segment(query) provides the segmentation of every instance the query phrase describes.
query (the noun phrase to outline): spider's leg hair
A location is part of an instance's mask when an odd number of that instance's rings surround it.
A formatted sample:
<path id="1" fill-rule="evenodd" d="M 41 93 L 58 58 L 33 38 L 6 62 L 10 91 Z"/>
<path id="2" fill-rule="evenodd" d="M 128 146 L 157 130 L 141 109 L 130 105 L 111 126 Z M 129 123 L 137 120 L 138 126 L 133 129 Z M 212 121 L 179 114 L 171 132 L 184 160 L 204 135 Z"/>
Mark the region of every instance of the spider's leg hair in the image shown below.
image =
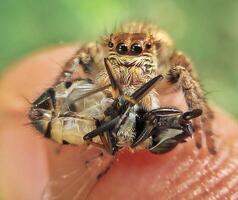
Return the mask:
<path id="1" fill-rule="evenodd" d="M 159 81 L 163 79 L 163 76 L 162 75 L 158 75 L 158 76 L 152 79 L 145 84 L 133 93 L 131 97 L 137 102 L 139 101 L 153 89 L 158 82 Z"/>
<path id="2" fill-rule="evenodd" d="M 26 97 L 22 95 L 21 95 L 24 100 L 30 105 L 33 105 L 33 102 L 31 101 Z"/>
<path id="3" fill-rule="evenodd" d="M 123 93 L 123 92 L 121 87 L 119 83 L 116 79 L 115 74 L 111 65 L 111 64 L 107 58 L 104 58 L 105 67 L 110 80 L 114 95 L 113 97 L 116 98 L 124 94 Z"/>
<path id="4" fill-rule="evenodd" d="M 83 138 L 85 140 L 89 140 L 97 136 L 98 135 L 99 135 L 108 130 L 113 128 L 118 122 L 120 118 L 120 116 L 117 117 L 107 122 L 98 128 L 86 134 Z"/>

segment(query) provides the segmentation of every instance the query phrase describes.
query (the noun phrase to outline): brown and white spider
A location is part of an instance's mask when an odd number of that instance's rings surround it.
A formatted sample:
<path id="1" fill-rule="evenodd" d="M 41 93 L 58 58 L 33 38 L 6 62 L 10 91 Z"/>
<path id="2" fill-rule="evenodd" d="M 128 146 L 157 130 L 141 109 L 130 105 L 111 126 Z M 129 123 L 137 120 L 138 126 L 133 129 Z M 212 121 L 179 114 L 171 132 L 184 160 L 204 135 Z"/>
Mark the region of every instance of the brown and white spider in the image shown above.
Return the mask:
<path id="1" fill-rule="evenodd" d="M 104 66 L 104 58 L 108 59 L 114 70 L 116 78 L 119 82 L 125 95 L 130 95 L 137 89 L 150 80 L 159 74 L 163 74 L 164 80 L 159 84 L 158 88 L 152 90 L 146 97 L 142 99 L 142 105 L 149 110 L 159 107 L 159 102 L 157 97 L 158 91 L 168 91 L 174 87 L 178 90 L 182 90 L 186 102 L 189 110 L 200 109 L 203 111 L 202 116 L 193 120 L 195 131 L 195 141 L 198 148 L 202 147 L 202 136 L 204 132 L 208 149 L 212 153 L 216 153 L 211 124 L 213 118 L 213 114 L 205 99 L 203 91 L 194 71 L 193 66 L 186 56 L 176 50 L 172 41 L 168 34 L 156 26 L 151 24 L 135 22 L 122 25 L 121 27 L 112 34 L 104 38 L 102 44 L 90 43 L 81 47 L 76 54 L 66 65 L 63 73 L 57 81 L 70 82 L 78 78 L 78 70 L 83 69 L 85 74 L 101 86 L 105 86 L 109 84 L 109 78 Z M 107 88 L 107 94 L 113 96 L 113 91 Z"/>

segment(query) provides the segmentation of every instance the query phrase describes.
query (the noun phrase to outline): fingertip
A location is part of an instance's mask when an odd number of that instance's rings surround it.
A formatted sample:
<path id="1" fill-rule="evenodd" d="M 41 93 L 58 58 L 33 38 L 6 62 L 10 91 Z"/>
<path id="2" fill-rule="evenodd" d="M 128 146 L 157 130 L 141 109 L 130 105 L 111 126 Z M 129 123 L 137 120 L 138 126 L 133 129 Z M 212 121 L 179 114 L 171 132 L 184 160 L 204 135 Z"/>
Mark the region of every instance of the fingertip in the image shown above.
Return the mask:
<path id="1" fill-rule="evenodd" d="M 62 71 L 62 67 L 69 58 L 72 57 L 78 47 L 75 45 L 65 45 L 63 46 L 51 48 L 35 53 L 13 64 L 4 71 L 0 81 L 0 89 L 1 93 L 0 104 L 0 113 L 2 118 L 0 129 L 1 134 L 0 143 L 1 156 L 0 164 L 1 172 L 0 191 L 9 199 L 23 199 L 28 198 L 35 199 L 39 197 L 42 188 L 46 183 L 49 175 L 48 170 L 47 155 L 45 151 L 45 144 L 44 140 L 41 136 L 37 135 L 37 131 L 32 127 L 23 126 L 24 123 L 28 122 L 27 111 L 30 107 L 29 103 L 54 82 L 57 75 Z"/>
<path id="2" fill-rule="evenodd" d="M 13 113 L 17 113 L 25 111 L 29 107 L 26 102 L 24 98 L 26 98 L 31 101 L 33 100 L 47 88 L 51 86 L 55 81 L 57 76 L 61 73 L 65 64 L 75 53 L 78 48 L 78 45 L 61 45 L 63 46 L 54 47 L 43 50 L 32 54 L 10 66 L 4 73 L 4 75 L 0 81 L 1 98 L 0 109 L 3 112 Z"/>
<path id="3" fill-rule="evenodd" d="M 238 124 L 223 113 L 215 112 L 214 129 L 215 132 L 220 136 L 216 138 L 218 152 L 213 149 L 207 149 L 204 145 L 199 149 L 196 148 L 192 139 L 188 139 L 188 142 L 180 144 L 173 150 L 168 153 L 160 155 L 153 154 L 147 151 L 142 151 L 134 153 L 123 151 L 117 154 L 114 162 L 110 170 L 100 180 L 90 195 L 89 199 L 139 199 L 164 199 L 209 199 L 215 195 L 221 198 L 231 196 L 235 188 L 238 190 L 237 178 L 238 158 L 238 152 L 236 149 L 238 143 L 238 139 L 234 134 L 238 128 Z M 221 126 L 216 124 L 223 120 L 226 125 L 221 130 Z M 231 186 L 231 182 L 235 183 Z"/>

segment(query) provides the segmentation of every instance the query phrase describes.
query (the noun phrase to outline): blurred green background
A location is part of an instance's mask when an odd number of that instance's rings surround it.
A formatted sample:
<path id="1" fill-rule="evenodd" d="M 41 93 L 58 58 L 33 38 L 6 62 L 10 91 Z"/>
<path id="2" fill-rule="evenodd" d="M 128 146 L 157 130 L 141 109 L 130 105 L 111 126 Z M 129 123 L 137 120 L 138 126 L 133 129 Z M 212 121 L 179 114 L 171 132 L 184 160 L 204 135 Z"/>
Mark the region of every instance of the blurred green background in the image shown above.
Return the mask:
<path id="1" fill-rule="evenodd" d="M 238 1 L 232 0 L 201 0 L 197 1 L 185 0 L 79 0 L 43 0 L 39 1 L 33 0 L 2 0 L 0 6 L 0 68 L 3 69 L 8 65 L 27 54 L 33 51 L 53 45 L 75 41 L 99 41 L 100 36 L 111 30 L 122 22 L 130 20 L 149 20 L 159 25 L 169 32 L 175 40 L 177 48 L 189 55 L 192 59 L 197 68 L 204 86 L 207 92 L 208 99 L 222 107 L 229 112 L 238 117 L 238 57 L 237 53 L 238 47 Z"/>

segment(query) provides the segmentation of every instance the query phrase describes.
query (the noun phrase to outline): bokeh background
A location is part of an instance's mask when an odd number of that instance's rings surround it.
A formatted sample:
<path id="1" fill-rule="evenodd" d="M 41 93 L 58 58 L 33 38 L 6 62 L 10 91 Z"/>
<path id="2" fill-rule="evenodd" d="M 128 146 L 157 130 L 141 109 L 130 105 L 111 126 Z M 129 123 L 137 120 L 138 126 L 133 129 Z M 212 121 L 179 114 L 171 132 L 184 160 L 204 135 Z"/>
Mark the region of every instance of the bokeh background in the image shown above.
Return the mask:
<path id="1" fill-rule="evenodd" d="M 123 21 L 134 20 L 149 20 L 159 25 L 170 33 L 175 40 L 177 48 L 181 50 L 191 57 L 198 70 L 202 82 L 207 92 L 207 98 L 234 115 L 238 118 L 238 57 L 237 53 L 238 47 L 238 1 L 232 0 L 201 0 L 197 1 L 183 0 L 72 0 L 43 0 L 39 1 L 35 0 L 2 0 L 0 4 L 0 67 L 3 77 L 5 68 L 18 59 L 34 51 L 54 45 L 76 41 L 86 42 L 89 41 L 99 41 L 102 35 L 109 32 Z"/>

